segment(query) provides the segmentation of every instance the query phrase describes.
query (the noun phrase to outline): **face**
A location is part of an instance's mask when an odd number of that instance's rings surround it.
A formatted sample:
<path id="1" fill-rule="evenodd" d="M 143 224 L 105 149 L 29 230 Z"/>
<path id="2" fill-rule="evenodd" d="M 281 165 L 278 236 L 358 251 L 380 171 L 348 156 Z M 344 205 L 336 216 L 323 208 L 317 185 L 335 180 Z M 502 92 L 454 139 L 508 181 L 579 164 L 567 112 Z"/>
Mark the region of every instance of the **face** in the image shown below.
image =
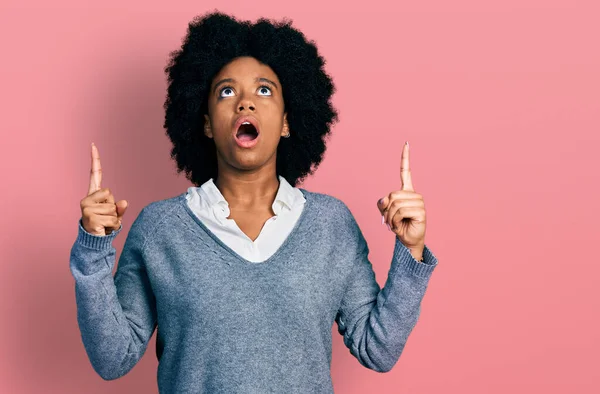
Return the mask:
<path id="1" fill-rule="evenodd" d="M 277 76 L 270 67 L 251 57 L 240 57 L 235 59 L 220 70 L 211 83 L 208 102 L 208 113 L 205 117 L 204 134 L 215 141 L 219 168 L 226 166 L 245 171 L 253 171 L 275 164 L 277 146 L 281 137 L 288 133 L 287 115 L 284 111 L 284 105 L 281 85 Z M 239 125 L 247 122 L 251 124 Z"/>

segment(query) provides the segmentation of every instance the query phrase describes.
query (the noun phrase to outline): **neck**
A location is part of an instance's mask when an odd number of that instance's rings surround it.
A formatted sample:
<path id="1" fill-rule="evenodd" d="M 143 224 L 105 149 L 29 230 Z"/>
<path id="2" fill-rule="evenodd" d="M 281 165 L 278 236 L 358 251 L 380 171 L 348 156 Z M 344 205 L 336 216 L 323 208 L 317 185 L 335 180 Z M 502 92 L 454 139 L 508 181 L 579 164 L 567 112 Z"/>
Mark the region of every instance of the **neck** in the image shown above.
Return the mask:
<path id="1" fill-rule="evenodd" d="M 261 171 L 243 174 L 224 171 L 219 171 L 217 178 L 214 182 L 217 187 L 230 206 L 230 208 L 237 209 L 259 209 L 263 207 L 271 207 L 275 199 L 279 186 L 279 179 L 274 171 Z"/>

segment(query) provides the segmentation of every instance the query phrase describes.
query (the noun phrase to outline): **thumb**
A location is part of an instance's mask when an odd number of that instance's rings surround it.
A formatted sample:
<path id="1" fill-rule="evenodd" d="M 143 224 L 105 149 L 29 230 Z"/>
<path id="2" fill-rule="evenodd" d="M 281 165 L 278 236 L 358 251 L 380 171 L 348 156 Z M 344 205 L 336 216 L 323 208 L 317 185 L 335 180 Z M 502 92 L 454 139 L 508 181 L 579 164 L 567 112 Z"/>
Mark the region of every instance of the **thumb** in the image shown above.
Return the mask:
<path id="1" fill-rule="evenodd" d="M 384 197 L 378 200 L 377 205 L 381 215 L 385 214 L 384 213 L 385 208 L 388 206 L 389 202 L 389 197 L 387 196 Z"/>
<path id="2" fill-rule="evenodd" d="M 117 216 L 119 220 L 120 222 L 128 206 L 128 204 L 126 200 L 120 200 L 115 204 L 117 209 Z"/>

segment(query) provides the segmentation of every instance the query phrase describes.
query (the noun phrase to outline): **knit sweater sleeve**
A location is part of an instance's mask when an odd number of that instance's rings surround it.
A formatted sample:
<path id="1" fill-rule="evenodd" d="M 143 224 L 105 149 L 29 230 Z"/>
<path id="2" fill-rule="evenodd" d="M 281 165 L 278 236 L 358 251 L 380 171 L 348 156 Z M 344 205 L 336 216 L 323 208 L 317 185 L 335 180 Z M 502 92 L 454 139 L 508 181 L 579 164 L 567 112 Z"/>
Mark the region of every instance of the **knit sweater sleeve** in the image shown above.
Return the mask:
<path id="1" fill-rule="evenodd" d="M 70 269 L 75 281 L 75 292 L 77 308 L 77 319 L 83 343 L 90 361 L 94 369 L 103 379 L 108 380 L 119 378 L 130 371 L 143 355 L 156 326 L 157 317 L 155 300 L 144 264 L 144 227 L 149 221 L 144 219 L 145 207 L 132 225 L 125 242 L 114 278 L 112 273 L 115 262 L 115 249 L 112 245 L 113 239 L 121 232 L 122 227 L 106 236 L 92 235 L 83 228 L 80 218 L 77 238 L 71 250 L 70 259 Z"/>
<path id="2" fill-rule="evenodd" d="M 426 245 L 423 252 L 423 262 L 419 262 L 411 255 L 410 250 L 395 237 L 395 244 L 391 265 L 385 285 L 381 290 L 376 280 L 372 265 L 368 258 L 369 248 L 355 221 L 351 217 L 351 226 L 354 226 L 358 248 L 342 301 L 335 319 L 338 326 L 338 331 L 343 337 L 344 344 L 362 365 L 377 372 L 389 372 L 397 362 L 405 346 L 409 335 L 417 322 L 421 309 L 421 304 L 431 275 L 438 263 L 436 258 Z"/>

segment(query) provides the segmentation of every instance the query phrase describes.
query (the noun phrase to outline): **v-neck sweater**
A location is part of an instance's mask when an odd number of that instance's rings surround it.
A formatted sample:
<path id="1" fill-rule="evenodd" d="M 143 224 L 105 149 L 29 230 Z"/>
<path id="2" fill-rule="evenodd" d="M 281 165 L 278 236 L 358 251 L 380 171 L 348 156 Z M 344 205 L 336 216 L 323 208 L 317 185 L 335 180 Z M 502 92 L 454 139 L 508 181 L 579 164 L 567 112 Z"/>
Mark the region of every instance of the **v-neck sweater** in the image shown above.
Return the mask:
<path id="1" fill-rule="evenodd" d="M 130 228 L 113 278 L 116 251 L 111 243 L 123 228 L 104 236 L 90 234 L 79 224 L 78 234 L 70 255 L 70 268 L 75 281 L 77 317 L 83 343 L 92 366 L 104 380 L 116 379 L 128 373 L 144 354 L 151 336 L 157 329 L 156 354 L 158 359 L 157 384 L 160 393 L 334 393 L 330 372 L 332 343 L 331 332 L 334 321 L 345 345 L 362 366 L 378 372 L 390 371 L 399 358 L 420 314 L 421 302 L 437 260 L 426 245 L 423 252 L 423 262 L 418 262 L 396 236 L 391 264 L 385 285 L 380 290 L 368 254 L 368 245 L 350 209 L 337 197 L 301 189 L 306 201 L 303 211 L 291 232 L 276 252 L 260 265 L 246 260 L 226 245 L 198 219 L 186 204 L 185 194 L 150 203 L 142 209 Z"/>
<path id="2" fill-rule="evenodd" d="M 301 214 L 305 201 L 304 195 L 297 187 L 293 187 L 283 176 L 278 175 L 279 181 L 278 189 L 271 207 L 274 215 L 262 223 L 258 236 L 254 239 L 250 238 L 239 226 L 234 218 L 229 218 L 231 213 L 228 202 L 222 194 L 212 178 L 208 180 L 198 187 L 188 187 L 186 197 L 187 203 L 192 211 L 210 231 L 239 255 L 254 263 L 261 263 L 277 251 L 292 230 Z"/>

